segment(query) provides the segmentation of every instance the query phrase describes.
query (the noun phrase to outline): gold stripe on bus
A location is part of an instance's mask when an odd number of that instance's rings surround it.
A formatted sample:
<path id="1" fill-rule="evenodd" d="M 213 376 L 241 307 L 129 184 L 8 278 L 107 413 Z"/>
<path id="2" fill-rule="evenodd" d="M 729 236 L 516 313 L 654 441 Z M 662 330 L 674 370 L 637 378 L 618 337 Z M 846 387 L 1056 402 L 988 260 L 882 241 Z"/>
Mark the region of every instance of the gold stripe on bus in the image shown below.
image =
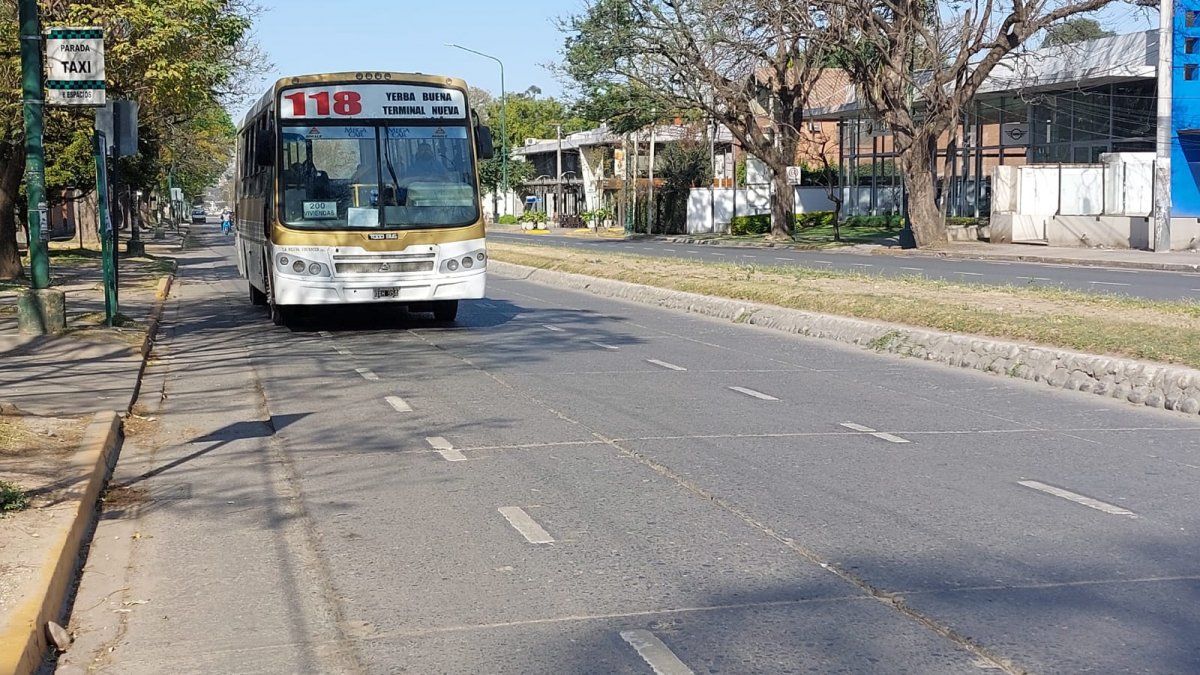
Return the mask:
<path id="1" fill-rule="evenodd" d="M 358 231 L 322 231 L 290 229 L 277 224 L 273 227 L 271 239 L 275 245 L 285 246 L 357 247 L 368 251 L 383 252 L 399 251 L 413 245 L 443 244 L 484 238 L 485 230 L 482 220 L 473 225 L 461 227 L 439 229 Z M 396 235 L 396 239 L 370 239 L 370 234 L 381 235 Z"/>

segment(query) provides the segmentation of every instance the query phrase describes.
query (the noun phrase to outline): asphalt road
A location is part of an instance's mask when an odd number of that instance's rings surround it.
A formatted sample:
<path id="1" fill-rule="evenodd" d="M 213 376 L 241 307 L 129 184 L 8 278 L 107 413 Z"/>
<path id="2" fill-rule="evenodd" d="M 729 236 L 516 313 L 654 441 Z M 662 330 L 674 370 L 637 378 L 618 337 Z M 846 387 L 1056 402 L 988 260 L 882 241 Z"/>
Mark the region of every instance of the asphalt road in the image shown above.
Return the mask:
<path id="1" fill-rule="evenodd" d="M 653 240 L 603 240 L 554 235 L 529 235 L 507 232 L 491 232 L 488 237 L 496 241 L 512 243 L 529 243 L 634 254 L 684 258 L 710 262 L 749 263 L 761 265 L 797 265 L 817 269 L 829 269 L 890 276 L 922 276 L 927 278 L 957 282 L 996 285 L 1000 284 L 1054 286 L 1087 292 L 1116 294 L 1160 300 L 1200 299 L 1200 273 L 1177 272 L 1080 266 L 1060 264 L 950 259 L 929 257 L 858 254 L 833 251 L 804 251 L 680 244 Z"/>
<path id="2" fill-rule="evenodd" d="M 721 672 L 1195 672 L 1200 669 L 1200 499 L 1200 424 L 1187 417 L 1009 380 L 492 276 L 487 300 L 466 303 L 456 325 L 389 310 L 323 311 L 294 329 L 274 328 L 260 309 L 249 307 L 225 245 L 202 232 L 207 247 L 188 254 L 143 395 L 154 430 L 132 435 L 114 481 L 142 489 L 140 504 L 110 506 L 97 532 L 73 622 L 82 637 L 64 662 L 68 670 L 100 654 L 100 672 L 716 673 Z"/>

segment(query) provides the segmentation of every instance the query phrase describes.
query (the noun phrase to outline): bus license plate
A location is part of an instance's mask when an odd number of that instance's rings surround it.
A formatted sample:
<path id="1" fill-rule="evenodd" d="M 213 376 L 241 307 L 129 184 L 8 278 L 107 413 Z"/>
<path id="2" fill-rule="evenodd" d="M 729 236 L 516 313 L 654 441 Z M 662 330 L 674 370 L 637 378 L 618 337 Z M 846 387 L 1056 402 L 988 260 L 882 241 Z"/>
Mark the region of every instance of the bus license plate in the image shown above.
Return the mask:
<path id="1" fill-rule="evenodd" d="M 399 288 L 378 288 L 374 290 L 374 299 L 393 298 L 397 298 L 399 293 Z"/>

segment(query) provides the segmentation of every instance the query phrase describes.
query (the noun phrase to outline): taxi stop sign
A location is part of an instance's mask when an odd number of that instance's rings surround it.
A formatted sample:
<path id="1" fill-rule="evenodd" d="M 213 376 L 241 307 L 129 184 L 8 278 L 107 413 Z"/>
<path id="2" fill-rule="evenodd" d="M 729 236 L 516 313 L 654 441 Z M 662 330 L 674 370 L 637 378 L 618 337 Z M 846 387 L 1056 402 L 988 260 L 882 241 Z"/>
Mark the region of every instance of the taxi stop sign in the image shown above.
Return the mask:
<path id="1" fill-rule="evenodd" d="M 58 106 L 104 106 L 106 101 L 103 30 L 89 27 L 75 28 L 50 28 L 45 34 L 46 89 L 45 94 L 47 104 Z"/>

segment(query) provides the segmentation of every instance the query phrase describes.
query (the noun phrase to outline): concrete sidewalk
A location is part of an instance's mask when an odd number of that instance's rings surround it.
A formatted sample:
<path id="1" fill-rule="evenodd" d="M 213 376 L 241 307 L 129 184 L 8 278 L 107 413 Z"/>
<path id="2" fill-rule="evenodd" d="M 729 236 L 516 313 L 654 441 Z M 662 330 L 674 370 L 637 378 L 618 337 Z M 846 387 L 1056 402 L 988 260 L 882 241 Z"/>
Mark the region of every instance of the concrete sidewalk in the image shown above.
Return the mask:
<path id="1" fill-rule="evenodd" d="M 161 307 L 160 296 L 173 272 L 173 256 L 181 247 L 185 233 L 171 233 L 166 241 L 147 241 L 148 257 L 120 259 L 120 327 L 104 327 L 104 303 L 100 258 L 94 252 L 54 250 L 51 260 L 53 286 L 67 295 L 67 331 L 59 336 L 30 336 L 17 333 L 15 306 L 19 285 L 10 284 L 0 288 L 0 405 L 0 479 L 16 485 L 28 498 L 28 508 L 0 518 L 0 672 L 29 673 L 42 666 L 47 649 L 47 621 L 64 622 L 79 555 L 94 521 L 96 503 L 121 443 L 120 415 L 132 408 Z"/>

